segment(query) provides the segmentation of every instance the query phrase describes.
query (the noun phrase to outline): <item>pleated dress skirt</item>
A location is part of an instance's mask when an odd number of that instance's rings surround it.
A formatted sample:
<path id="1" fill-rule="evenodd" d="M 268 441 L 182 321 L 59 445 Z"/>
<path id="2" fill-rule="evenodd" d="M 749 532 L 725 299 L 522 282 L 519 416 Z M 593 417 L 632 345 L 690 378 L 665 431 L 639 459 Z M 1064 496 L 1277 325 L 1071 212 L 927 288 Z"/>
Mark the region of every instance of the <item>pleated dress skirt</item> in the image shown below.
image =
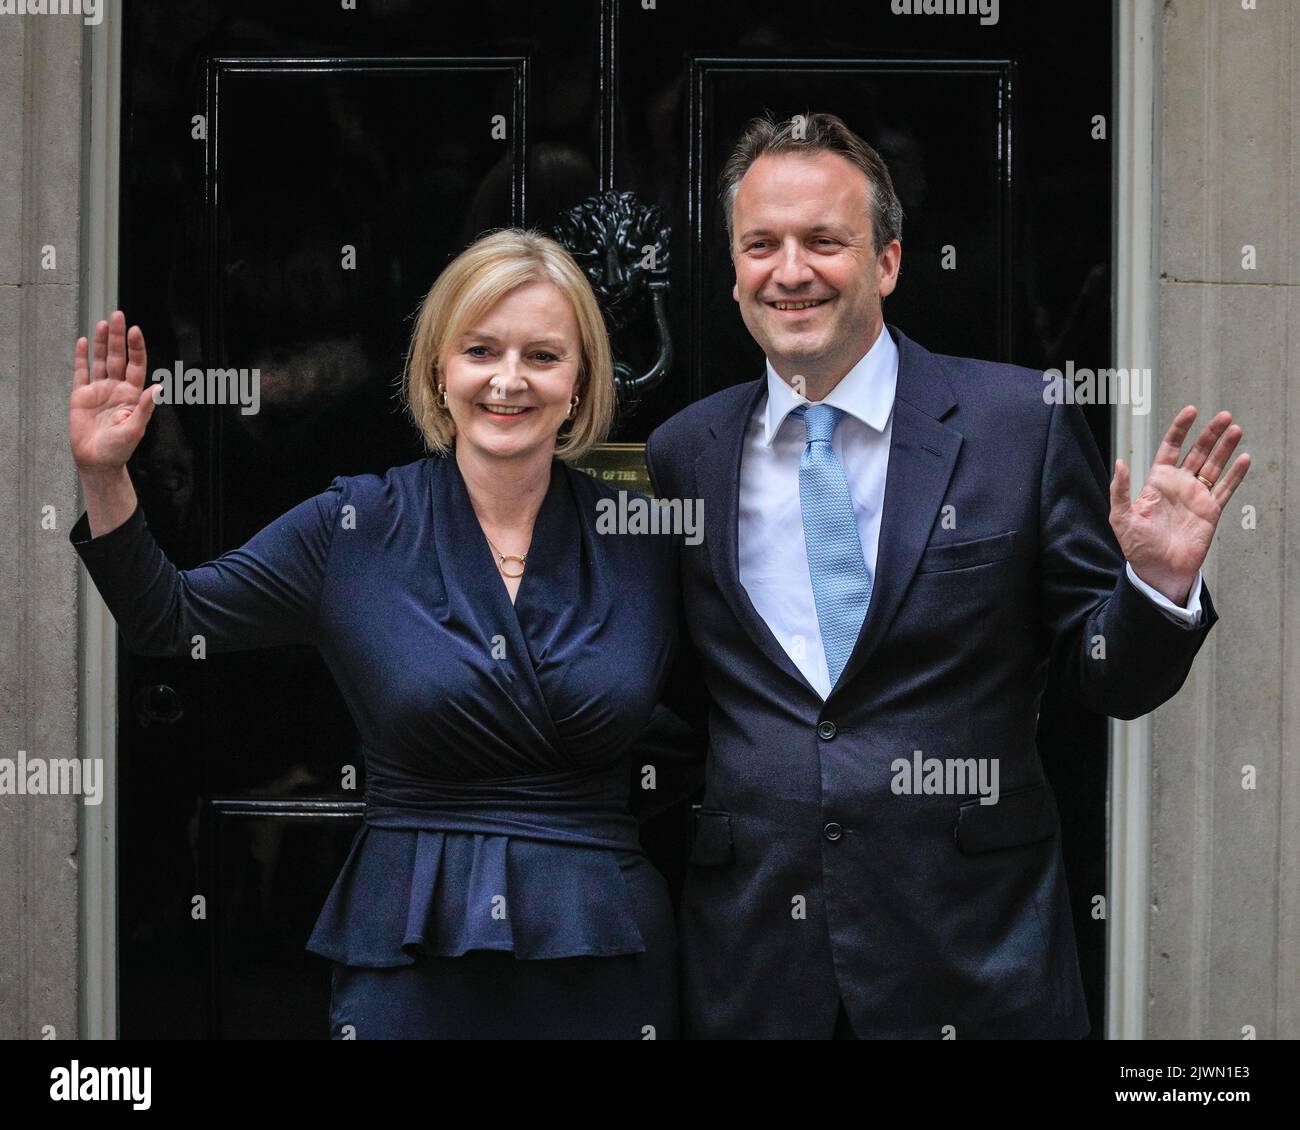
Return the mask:
<path id="1" fill-rule="evenodd" d="M 616 853 L 645 945 L 644 953 L 523 959 L 508 951 L 474 950 L 455 956 L 418 955 L 413 964 L 379 968 L 332 962 L 330 1033 L 332 1039 L 410 1039 L 633 1040 L 677 1038 L 679 1031 L 676 937 L 672 909 L 664 879 L 645 856 L 630 852 Z"/>

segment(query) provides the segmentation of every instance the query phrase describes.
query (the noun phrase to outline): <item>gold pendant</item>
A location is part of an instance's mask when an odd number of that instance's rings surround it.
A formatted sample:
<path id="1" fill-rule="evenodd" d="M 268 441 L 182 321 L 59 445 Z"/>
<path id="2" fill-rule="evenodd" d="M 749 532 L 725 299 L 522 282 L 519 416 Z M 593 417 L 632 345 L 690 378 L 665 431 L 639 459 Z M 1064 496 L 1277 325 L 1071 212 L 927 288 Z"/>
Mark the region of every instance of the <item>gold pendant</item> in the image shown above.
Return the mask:
<path id="1" fill-rule="evenodd" d="M 525 557 L 520 555 L 510 555 L 498 554 L 501 572 L 507 577 L 512 579 L 522 577 L 524 571 L 525 561 Z M 506 566 L 507 559 L 519 562 L 519 572 L 515 573 L 507 571 Z"/>

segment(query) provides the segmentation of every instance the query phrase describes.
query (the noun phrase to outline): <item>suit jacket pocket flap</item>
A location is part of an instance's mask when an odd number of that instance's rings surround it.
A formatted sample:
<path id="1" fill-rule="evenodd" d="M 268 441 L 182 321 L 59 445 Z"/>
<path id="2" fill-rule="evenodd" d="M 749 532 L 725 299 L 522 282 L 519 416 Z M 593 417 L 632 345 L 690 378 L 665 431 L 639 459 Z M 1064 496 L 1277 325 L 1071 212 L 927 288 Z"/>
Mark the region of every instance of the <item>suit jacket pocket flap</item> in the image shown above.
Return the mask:
<path id="1" fill-rule="evenodd" d="M 1056 833 L 1056 819 L 1044 786 L 1039 784 L 1001 795 L 996 804 L 985 805 L 976 800 L 961 803 L 955 831 L 956 844 L 963 854 L 972 854 L 1025 845 L 1050 838 Z"/>
<path id="2" fill-rule="evenodd" d="M 734 853 L 729 812 L 698 810 L 695 815 L 695 832 L 690 857 L 690 864 L 705 866 L 720 866 L 733 862 Z"/>
<path id="3" fill-rule="evenodd" d="M 1016 530 L 971 541 L 932 545 L 925 550 L 918 566 L 918 573 L 944 571 L 992 563 L 1010 557 L 1014 549 Z"/>

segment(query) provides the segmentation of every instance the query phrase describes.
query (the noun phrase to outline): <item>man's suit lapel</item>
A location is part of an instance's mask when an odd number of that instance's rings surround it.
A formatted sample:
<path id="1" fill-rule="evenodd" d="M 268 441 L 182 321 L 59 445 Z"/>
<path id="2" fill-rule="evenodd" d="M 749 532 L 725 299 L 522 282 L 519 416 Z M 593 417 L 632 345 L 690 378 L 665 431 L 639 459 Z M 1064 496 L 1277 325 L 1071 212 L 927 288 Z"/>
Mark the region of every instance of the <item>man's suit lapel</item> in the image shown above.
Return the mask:
<path id="1" fill-rule="evenodd" d="M 955 465 L 963 436 L 939 421 L 957 404 L 937 358 L 893 327 L 887 325 L 899 348 L 898 377 L 875 577 L 871 602 L 854 650 L 831 696 L 847 686 L 870 658 L 897 611 L 926 546 Z M 713 439 L 697 459 L 696 474 L 701 496 L 709 501 L 705 513 L 706 540 L 718 586 L 742 626 L 772 663 L 817 695 L 753 606 L 738 577 L 738 526 L 740 463 L 747 426 L 766 389 L 766 376 L 757 379 L 726 413 L 709 425 Z"/>
<path id="2" fill-rule="evenodd" d="M 899 350 L 898 374 L 876 567 L 869 609 L 853 652 L 830 697 L 847 687 L 868 661 L 889 626 L 917 568 L 942 503 L 962 441 L 961 433 L 939 421 L 957 403 L 937 358 L 890 325 Z"/>
<path id="3" fill-rule="evenodd" d="M 747 426 L 766 389 L 766 376 L 753 382 L 744 396 L 736 398 L 728 414 L 720 417 L 709 425 L 712 439 L 696 460 L 696 480 L 701 498 L 707 500 L 704 513 L 705 538 L 717 584 L 740 624 L 770 661 L 817 697 L 817 693 L 800 672 L 754 607 L 738 576 L 738 527 L 740 466 Z"/>

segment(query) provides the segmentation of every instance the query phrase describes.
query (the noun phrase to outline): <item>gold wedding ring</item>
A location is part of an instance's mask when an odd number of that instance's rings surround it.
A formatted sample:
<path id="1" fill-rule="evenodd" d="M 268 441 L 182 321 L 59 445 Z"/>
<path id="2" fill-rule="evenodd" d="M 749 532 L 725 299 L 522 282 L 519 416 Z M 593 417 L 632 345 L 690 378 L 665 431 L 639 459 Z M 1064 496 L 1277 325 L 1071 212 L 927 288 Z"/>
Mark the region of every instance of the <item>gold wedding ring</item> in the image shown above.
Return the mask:
<path id="1" fill-rule="evenodd" d="M 1195 477 L 1201 482 L 1210 490 L 1214 489 L 1215 483 L 1208 480 L 1198 473 Z"/>

